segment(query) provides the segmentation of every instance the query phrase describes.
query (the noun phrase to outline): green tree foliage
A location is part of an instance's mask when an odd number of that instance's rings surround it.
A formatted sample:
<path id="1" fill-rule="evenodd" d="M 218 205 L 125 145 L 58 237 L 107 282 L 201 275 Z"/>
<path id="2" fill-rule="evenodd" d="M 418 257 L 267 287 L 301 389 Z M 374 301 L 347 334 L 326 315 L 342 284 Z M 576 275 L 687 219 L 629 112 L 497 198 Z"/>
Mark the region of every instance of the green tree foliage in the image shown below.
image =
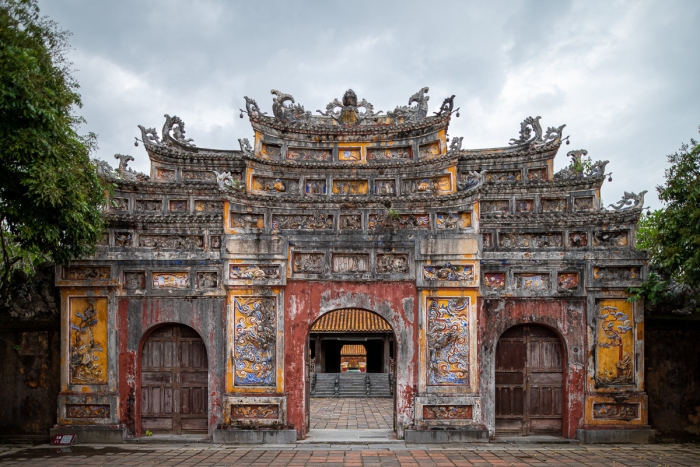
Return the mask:
<path id="1" fill-rule="evenodd" d="M 13 268 L 31 269 L 36 264 L 46 260 L 66 265 L 72 258 L 90 254 L 103 232 L 102 208 L 105 198 L 105 189 L 90 158 L 90 153 L 97 147 L 95 134 L 79 135 L 78 128 L 84 121 L 75 111 L 82 106 L 77 82 L 71 75 L 71 64 L 66 57 L 69 33 L 45 17 L 40 17 L 36 0 L 0 0 L 0 237 L 2 252 L 2 266 L 0 270 L 0 306 L 7 305 L 9 281 Z"/>
<path id="2" fill-rule="evenodd" d="M 691 145 L 684 144 L 678 152 L 667 157 L 672 166 L 665 173 L 666 185 L 656 187 L 659 198 L 666 206 L 662 209 L 654 211 L 640 220 L 637 237 L 637 247 L 648 251 L 652 268 L 649 279 L 640 289 L 632 289 L 636 297 L 643 297 L 664 310 L 681 310 L 686 311 L 697 310 L 700 297 L 700 144 L 691 138 Z"/>

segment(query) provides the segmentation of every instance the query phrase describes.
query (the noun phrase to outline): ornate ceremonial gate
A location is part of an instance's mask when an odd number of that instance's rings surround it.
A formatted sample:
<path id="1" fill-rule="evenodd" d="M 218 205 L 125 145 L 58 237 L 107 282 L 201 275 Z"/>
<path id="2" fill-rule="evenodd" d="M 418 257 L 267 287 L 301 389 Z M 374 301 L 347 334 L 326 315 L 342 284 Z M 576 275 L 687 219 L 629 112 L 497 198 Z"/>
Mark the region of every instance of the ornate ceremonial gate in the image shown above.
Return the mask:
<path id="1" fill-rule="evenodd" d="M 487 439 L 502 428 L 523 432 L 557 432 L 569 438 L 622 432 L 649 437 L 643 379 L 643 318 L 640 303 L 627 303 L 626 287 L 639 285 L 647 273 L 646 254 L 635 249 L 635 230 L 645 194 L 627 193 L 622 201 L 606 210 L 600 198 L 607 160 L 583 169 L 584 150 L 570 151 L 572 166 L 553 174 L 553 161 L 564 140 L 562 126 L 543 129 L 538 118 L 527 118 L 507 148 L 462 150 L 462 137 L 447 137 L 448 125 L 458 113 L 449 97 L 429 116 L 427 87 L 394 110 L 383 114 L 350 90 L 315 117 L 289 95 L 273 90 L 272 116 L 264 113 L 253 99 L 246 98 L 245 111 L 254 130 L 254 140 L 240 139 L 240 151 L 200 149 L 186 136 L 183 120 L 167 115 L 161 136 L 154 128 L 141 128 L 141 140 L 151 161 L 150 177 L 127 169 L 131 156 L 117 155 L 118 169 L 100 162 L 100 173 L 117 184 L 107 217 L 108 232 L 94 256 L 58 269 L 64 327 L 62 389 L 59 399 L 59 425 L 65 429 L 139 436 L 150 426 L 178 432 L 202 429 L 219 441 L 232 442 L 239 428 L 266 427 L 268 432 L 293 427 L 299 440 L 307 435 L 308 337 L 310 326 L 323 314 L 346 308 L 369 310 L 386 320 L 394 331 L 396 435 L 409 441 Z M 198 363 L 170 350 L 172 367 L 156 355 L 155 342 L 181 347 L 185 328 L 202 338 Z M 172 407 L 158 397 L 173 390 L 172 417 L 161 417 Z M 148 331 L 167 323 L 170 337 Z"/>

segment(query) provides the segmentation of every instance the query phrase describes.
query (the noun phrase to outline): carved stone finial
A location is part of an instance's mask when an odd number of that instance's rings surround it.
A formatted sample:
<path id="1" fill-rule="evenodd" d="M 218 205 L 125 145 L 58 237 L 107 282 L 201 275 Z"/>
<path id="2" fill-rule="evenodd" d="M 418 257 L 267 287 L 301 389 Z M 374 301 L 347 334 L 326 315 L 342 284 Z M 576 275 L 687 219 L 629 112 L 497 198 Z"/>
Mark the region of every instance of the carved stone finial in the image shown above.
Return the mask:
<path id="1" fill-rule="evenodd" d="M 311 111 L 305 111 L 303 106 L 295 103 L 294 97 L 274 89 L 270 92 L 277 97 L 273 97 L 273 115 L 279 120 L 285 123 L 292 123 L 304 121 L 308 121 L 311 117 Z M 285 105 L 286 102 L 291 102 L 291 105 Z"/>
<path id="2" fill-rule="evenodd" d="M 326 106 L 326 112 L 316 111 L 322 115 L 330 117 L 338 123 L 342 125 L 350 126 L 360 124 L 369 118 L 379 115 L 382 111 L 375 113 L 373 109 L 373 105 L 364 99 L 358 102 L 356 93 L 351 88 L 345 92 L 341 102 L 336 98 Z M 359 112 L 360 107 L 364 109 L 364 112 Z"/>
<path id="3" fill-rule="evenodd" d="M 149 181 L 149 176 L 145 174 L 135 171 L 127 167 L 128 163 L 134 160 L 133 156 L 119 154 L 115 154 L 114 158 L 120 161 L 117 170 L 113 169 L 106 161 L 99 160 L 95 160 L 99 174 L 108 178 L 116 180 L 145 181 Z"/>
<path id="4" fill-rule="evenodd" d="M 126 172 L 127 170 L 127 166 L 129 162 L 134 160 L 133 156 L 118 154 L 114 154 L 114 158 L 120 160 L 119 165 L 117 170 L 121 173 Z"/>
<path id="5" fill-rule="evenodd" d="M 454 103 L 455 95 L 450 96 L 452 97 L 446 98 L 445 98 L 438 112 L 434 112 L 435 115 L 440 116 L 444 115 L 445 114 L 451 114 L 452 112 L 454 107 Z"/>
<path id="6" fill-rule="evenodd" d="M 448 153 L 457 152 L 461 150 L 462 145 L 463 137 L 453 137 L 450 143 Z"/>
<path id="7" fill-rule="evenodd" d="M 244 191 L 244 186 L 243 182 L 239 179 L 232 176 L 231 172 L 224 172 L 220 173 L 216 171 L 212 171 L 215 173 L 218 185 L 220 190 L 225 191 L 231 190 L 238 191 Z"/>
<path id="8" fill-rule="evenodd" d="M 161 144 L 161 141 L 159 137 L 155 128 L 146 128 L 141 125 L 137 125 L 141 131 L 142 135 L 142 140 L 144 144 L 148 144 L 157 145 Z"/>
<path id="9" fill-rule="evenodd" d="M 246 103 L 246 111 L 249 116 L 259 116 L 266 115 L 266 112 L 262 112 L 255 100 L 248 97 L 244 96 Z M 240 108 L 241 112 L 244 111 Z"/>
<path id="10" fill-rule="evenodd" d="M 616 211 L 637 210 L 643 210 L 644 196 L 647 192 L 646 190 L 637 194 L 630 192 L 625 192 L 621 200 L 614 204 L 609 205 L 609 207 Z"/>
<path id="11" fill-rule="evenodd" d="M 242 152 L 246 153 L 244 154 L 254 155 L 254 152 L 252 147 L 248 139 L 246 138 L 242 138 L 244 139 L 238 139 L 239 144 Z"/>

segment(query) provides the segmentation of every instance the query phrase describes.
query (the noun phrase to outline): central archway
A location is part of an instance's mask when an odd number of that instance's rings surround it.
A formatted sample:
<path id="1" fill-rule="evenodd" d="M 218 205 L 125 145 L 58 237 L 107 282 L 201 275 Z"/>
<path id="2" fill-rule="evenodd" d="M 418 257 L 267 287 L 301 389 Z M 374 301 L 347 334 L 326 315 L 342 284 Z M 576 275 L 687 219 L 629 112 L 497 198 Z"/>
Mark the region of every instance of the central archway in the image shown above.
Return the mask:
<path id="1" fill-rule="evenodd" d="M 347 430 L 378 429 L 395 430 L 395 340 L 393 328 L 383 317 L 371 311 L 357 308 L 343 308 L 323 314 L 309 326 L 306 350 L 309 375 L 307 389 L 307 430 L 343 429 Z"/>

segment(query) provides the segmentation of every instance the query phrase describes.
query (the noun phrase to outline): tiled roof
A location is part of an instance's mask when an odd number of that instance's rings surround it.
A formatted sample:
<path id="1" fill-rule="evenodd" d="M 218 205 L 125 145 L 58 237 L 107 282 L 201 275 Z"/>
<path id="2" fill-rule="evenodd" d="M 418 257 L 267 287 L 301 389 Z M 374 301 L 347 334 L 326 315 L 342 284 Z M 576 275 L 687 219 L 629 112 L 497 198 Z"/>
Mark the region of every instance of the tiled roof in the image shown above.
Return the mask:
<path id="1" fill-rule="evenodd" d="M 392 330 L 388 322 L 377 315 L 368 311 L 359 309 L 343 309 L 324 314 L 312 327 L 310 332 L 391 332 Z"/>
<path id="2" fill-rule="evenodd" d="M 350 356 L 365 355 L 367 354 L 366 349 L 363 345 L 345 345 L 341 348 L 340 355 L 343 356 Z"/>

